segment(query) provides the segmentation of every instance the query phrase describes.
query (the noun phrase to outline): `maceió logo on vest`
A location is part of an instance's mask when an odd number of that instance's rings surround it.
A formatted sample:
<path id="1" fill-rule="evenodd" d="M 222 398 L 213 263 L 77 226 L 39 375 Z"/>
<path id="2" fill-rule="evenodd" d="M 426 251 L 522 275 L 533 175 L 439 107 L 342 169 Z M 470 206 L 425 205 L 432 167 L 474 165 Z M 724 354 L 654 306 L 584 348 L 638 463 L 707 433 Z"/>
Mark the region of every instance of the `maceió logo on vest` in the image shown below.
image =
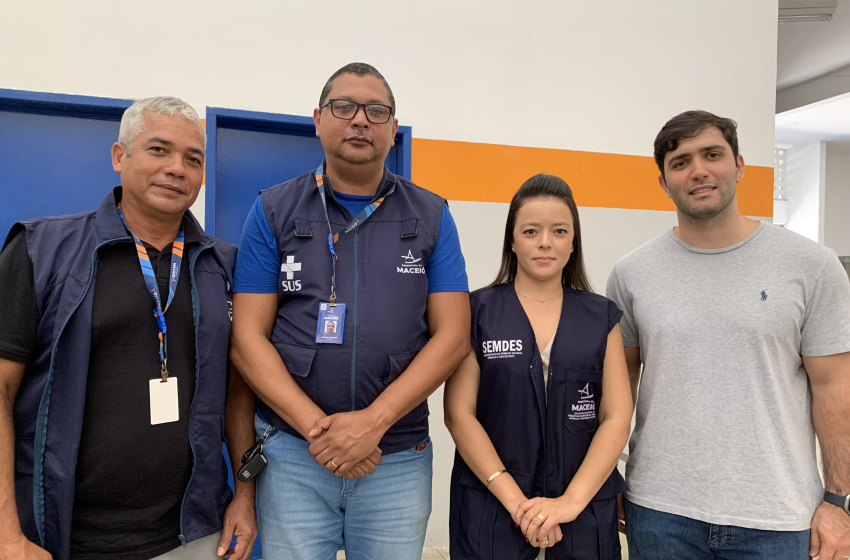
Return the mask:
<path id="1" fill-rule="evenodd" d="M 397 266 L 397 273 L 402 274 L 425 274 L 425 269 L 421 262 L 422 258 L 414 258 L 410 249 L 407 255 L 402 255 L 403 263 L 399 266 Z"/>
<path id="2" fill-rule="evenodd" d="M 587 420 L 596 418 L 596 403 L 594 399 L 593 390 L 588 382 L 584 387 L 578 390 L 578 402 L 571 403 L 571 413 L 567 415 L 569 420 Z"/>

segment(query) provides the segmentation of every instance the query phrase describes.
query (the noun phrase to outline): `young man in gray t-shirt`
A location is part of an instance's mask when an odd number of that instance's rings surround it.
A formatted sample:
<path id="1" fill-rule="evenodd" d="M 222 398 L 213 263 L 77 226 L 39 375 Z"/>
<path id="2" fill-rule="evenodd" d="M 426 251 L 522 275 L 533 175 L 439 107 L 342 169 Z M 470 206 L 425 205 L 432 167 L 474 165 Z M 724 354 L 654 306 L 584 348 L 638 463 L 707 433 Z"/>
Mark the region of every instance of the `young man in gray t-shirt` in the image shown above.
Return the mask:
<path id="1" fill-rule="evenodd" d="M 744 160 L 739 156 L 735 122 L 703 111 L 688 111 L 668 121 L 654 142 L 660 185 L 677 207 L 678 225 L 619 260 L 609 279 L 607 293 L 624 312 L 621 324 L 634 395 L 640 390 L 628 464 L 625 520 L 631 560 L 682 558 L 805 558 L 807 554 L 825 559 L 850 558 L 850 517 L 843 505 L 850 490 L 850 283 L 834 252 L 784 229 L 749 219 L 739 212 L 735 188 L 744 176 Z M 816 467 L 815 433 L 822 447 L 826 495 Z"/>

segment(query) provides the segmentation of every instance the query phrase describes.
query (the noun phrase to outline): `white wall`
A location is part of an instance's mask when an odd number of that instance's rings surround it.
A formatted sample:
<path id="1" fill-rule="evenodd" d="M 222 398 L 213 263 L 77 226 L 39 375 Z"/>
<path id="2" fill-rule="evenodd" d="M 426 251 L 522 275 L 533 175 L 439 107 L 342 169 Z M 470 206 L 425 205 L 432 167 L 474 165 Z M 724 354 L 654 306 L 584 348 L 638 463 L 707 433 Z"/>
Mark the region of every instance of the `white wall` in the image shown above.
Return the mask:
<path id="1" fill-rule="evenodd" d="M 773 116 L 777 25 L 775 0 L 718 0 L 709 7 L 674 0 L 587 2 L 582 1 L 446 0 L 410 4 L 386 0 L 363 1 L 355 7 L 344 1 L 307 2 L 190 0 L 169 4 L 168 9 L 142 9 L 133 4 L 104 0 L 6 2 L 0 7 L 1 87 L 99 96 L 135 98 L 166 93 L 182 97 L 199 109 L 211 106 L 311 115 L 322 85 L 332 71 L 352 60 L 370 61 L 383 72 L 395 90 L 401 123 L 413 126 L 416 137 L 649 155 L 654 134 L 671 115 L 696 106 L 734 117 L 742 128 L 741 144 L 750 164 L 772 166 Z M 695 57 L 702 48 L 690 42 L 695 27 L 723 34 L 711 50 L 725 56 Z M 385 23 L 366 25 L 363 15 L 382 14 Z"/>
<path id="2" fill-rule="evenodd" d="M 772 166 L 777 20 L 776 0 L 717 0 L 709 4 L 668 0 L 588 2 L 584 0 L 468 0 L 440 0 L 412 3 L 385 0 L 308 2 L 191 0 L 150 7 L 110 0 L 44 1 L 0 3 L 0 88 L 126 98 L 165 94 L 183 97 L 201 112 L 208 106 L 310 115 L 327 76 L 344 64 L 357 59 L 372 63 L 384 73 L 395 91 L 401 125 L 412 125 L 414 137 L 651 156 L 653 137 L 668 118 L 686 109 L 701 108 L 738 120 L 742 150 L 749 165 Z M 593 285 L 603 292 L 608 273 L 618 257 L 675 223 L 674 212 L 582 207 L 587 260 Z M 476 202 L 452 202 L 473 288 L 489 283 L 496 271 L 507 205 Z M 447 545 L 448 484 L 452 445 L 443 425 L 441 400 L 431 397 L 435 449 L 434 508 L 426 545 Z"/>
<path id="3" fill-rule="evenodd" d="M 825 174 L 824 244 L 837 252 L 840 256 L 850 256 L 850 153 L 835 152 L 832 143 L 827 143 Z"/>
<path id="4" fill-rule="evenodd" d="M 791 230 L 817 242 L 824 242 L 824 223 L 822 218 L 824 209 L 826 146 L 824 142 L 795 145 L 788 153 L 787 162 L 787 186 L 788 198 L 786 227 Z"/>

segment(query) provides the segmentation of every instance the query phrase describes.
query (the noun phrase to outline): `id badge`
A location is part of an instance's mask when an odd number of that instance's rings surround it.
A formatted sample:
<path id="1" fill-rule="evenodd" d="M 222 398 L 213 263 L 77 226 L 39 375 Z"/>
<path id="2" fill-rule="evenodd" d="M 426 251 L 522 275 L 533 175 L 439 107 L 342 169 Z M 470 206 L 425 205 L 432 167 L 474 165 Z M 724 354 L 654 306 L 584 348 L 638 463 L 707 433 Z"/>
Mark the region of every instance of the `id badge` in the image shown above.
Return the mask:
<path id="1" fill-rule="evenodd" d="M 332 307 L 329 303 L 320 302 L 315 342 L 322 344 L 343 344 L 343 339 L 344 321 L 346 309 L 346 304 L 339 303 Z"/>
<path id="2" fill-rule="evenodd" d="M 179 407 L 178 402 L 177 377 L 168 377 L 166 382 L 161 382 L 161 378 L 151 379 L 149 382 L 151 425 L 174 422 L 179 421 Z"/>

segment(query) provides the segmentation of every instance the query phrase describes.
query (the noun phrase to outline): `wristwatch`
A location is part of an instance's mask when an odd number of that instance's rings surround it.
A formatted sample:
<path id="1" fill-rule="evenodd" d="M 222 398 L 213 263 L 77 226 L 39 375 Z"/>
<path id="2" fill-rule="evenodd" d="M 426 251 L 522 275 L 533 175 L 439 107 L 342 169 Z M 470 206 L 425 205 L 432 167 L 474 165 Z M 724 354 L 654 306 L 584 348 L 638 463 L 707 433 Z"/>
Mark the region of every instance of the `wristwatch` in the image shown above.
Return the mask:
<path id="1" fill-rule="evenodd" d="M 825 490 L 824 495 L 824 501 L 842 508 L 844 511 L 850 515 L 850 495 L 842 495 L 836 494 Z"/>

